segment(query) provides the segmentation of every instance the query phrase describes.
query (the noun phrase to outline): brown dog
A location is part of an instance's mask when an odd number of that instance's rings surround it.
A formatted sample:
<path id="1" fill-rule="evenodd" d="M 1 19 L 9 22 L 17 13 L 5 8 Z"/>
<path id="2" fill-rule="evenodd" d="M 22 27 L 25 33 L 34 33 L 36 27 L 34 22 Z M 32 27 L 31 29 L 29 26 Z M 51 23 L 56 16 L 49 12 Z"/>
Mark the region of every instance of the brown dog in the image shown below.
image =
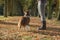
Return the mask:
<path id="1" fill-rule="evenodd" d="M 18 27 L 18 31 L 20 31 L 22 27 L 22 31 L 25 30 L 27 31 L 31 29 L 29 28 L 30 26 L 29 27 L 30 17 L 24 17 L 24 15 L 20 21 L 19 19 Z M 26 28 L 28 29 L 25 29 Z"/>
<path id="2" fill-rule="evenodd" d="M 29 25 L 30 19 L 30 17 L 22 17 L 20 25 L 20 29 L 22 25 L 24 27 L 27 25 Z"/>
<path id="3" fill-rule="evenodd" d="M 28 14 L 24 14 L 26 15 L 22 17 L 22 18 L 18 24 L 18 25 L 20 28 L 23 27 L 25 28 L 28 24 L 29 25 L 30 20 L 29 13 L 26 13 Z"/>

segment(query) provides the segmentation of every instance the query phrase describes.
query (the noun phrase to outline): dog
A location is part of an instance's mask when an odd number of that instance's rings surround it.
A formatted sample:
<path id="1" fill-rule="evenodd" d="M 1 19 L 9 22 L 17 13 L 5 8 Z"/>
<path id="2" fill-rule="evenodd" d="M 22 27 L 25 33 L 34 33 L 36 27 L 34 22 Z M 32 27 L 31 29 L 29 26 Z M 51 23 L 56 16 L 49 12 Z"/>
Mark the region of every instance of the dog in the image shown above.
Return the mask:
<path id="1" fill-rule="evenodd" d="M 30 17 L 22 17 L 20 25 L 20 29 L 22 25 L 24 27 L 27 25 L 29 25 L 30 19 Z"/>
<path id="2" fill-rule="evenodd" d="M 29 25 L 30 21 L 29 13 L 27 12 L 22 18 L 19 23 L 18 25 L 21 29 L 23 26 L 25 30 L 25 27 Z M 28 29 L 29 29 L 29 28 L 28 27 Z"/>

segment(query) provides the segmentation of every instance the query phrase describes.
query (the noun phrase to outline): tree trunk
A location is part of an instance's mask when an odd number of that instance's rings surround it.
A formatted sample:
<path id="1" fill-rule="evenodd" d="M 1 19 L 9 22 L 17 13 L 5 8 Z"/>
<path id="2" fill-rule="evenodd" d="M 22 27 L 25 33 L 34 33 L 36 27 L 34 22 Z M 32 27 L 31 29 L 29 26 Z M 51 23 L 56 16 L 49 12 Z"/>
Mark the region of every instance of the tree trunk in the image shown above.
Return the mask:
<path id="1" fill-rule="evenodd" d="M 53 12 L 51 5 L 52 7 L 52 0 L 49 0 L 49 10 L 48 19 L 52 19 L 52 10 Z"/>
<path id="2" fill-rule="evenodd" d="M 59 12 L 59 0 L 56 0 L 56 8 L 55 12 L 56 12 L 55 16 L 57 19 Z"/>
<path id="3" fill-rule="evenodd" d="M 7 8 L 8 0 L 5 0 L 4 3 L 4 17 L 7 17 L 8 15 Z"/>
<path id="4" fill-rule="evenodd" d="M 6 5 L 8 5 L 7 10 L 8 15 L 11 16 L 12 16 L 13 12 L 13 0 L 8 0 L 8 4 Z"/>
<path id="5" fill-rule="evenodd" d="M 21 3 L 19 3 L 20 5 L 20 9 L 18 9 L 22 12 L 20 12 L 22 17 L 23 15 L 24 17 L 24 14 L 23 7 Z"/>
<path id="6" fill-rule="evenodd" d="M 32 0 L 31 7 L 30 7 L 32 11 L 31 12 L 32 17 L 33 16 L 37 16 L 38 15 L 37 10 L 37 0 Z"/>
<path id="7" fill-rule="evenodd" d="M 60 20 L 60 0 L 58 0 L 59 2 L 59 10 L 58 19 L 56 20 Z"/>
<path id="8" fill-rule="evenodd" d="M 60 14 L 59 12 L 58 20 L 60 20 Z"/>
<path id="9" fill-rule="evenodd" d="M 17 16 L 15 15 L 19 16 L 23 16 L 24 15 L 23 8 L 23 7 L 20 1 L 18 0 L 14 0 L 13 3 L 14 7 L 13 5 L 13 15 L 14 15 Z"/>

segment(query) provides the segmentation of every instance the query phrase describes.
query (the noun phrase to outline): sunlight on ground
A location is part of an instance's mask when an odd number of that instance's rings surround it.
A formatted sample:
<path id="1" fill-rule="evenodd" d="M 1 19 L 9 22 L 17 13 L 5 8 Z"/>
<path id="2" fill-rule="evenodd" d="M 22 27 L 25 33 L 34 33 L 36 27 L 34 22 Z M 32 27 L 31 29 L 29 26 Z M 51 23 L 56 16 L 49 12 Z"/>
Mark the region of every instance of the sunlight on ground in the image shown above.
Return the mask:
<path id="1" fill-rule="evenodd" d="M 7 20 L 8 18 L 7 16 L 7 18 L 3 16 L 0 16 L 0 20 Z"/>
<path id="2" fill-rule="evenodd" d="M 10 25 L 6 24 L 0 24 L 0 39 L 7 40 L 60 40 L 60 36 L 58 35 L 54 36 L 48 35 L 50 34 L 46 35 L 40 33 L 28 32 L 25 31 L 23 32 L 18 31 L 17 28 L 18 28 L 17 25 L 13 25 L 9 24 Z M 16 20 L 22 18 L 20 17 L 15 16 L 13 17 L 8 17 L 6 18 L 2 16 L 0 16 L 0 20 L 6 20 L 9 21 L 7 20 L 14 22 L 19 20 Z M 47 20 L 47 25 L 54 26 L 58 26 L 59 28 L 59 23 L 60 25 L 59 21 L 53 20 Z M 31 17 L 31 21 L 32 23 L 36 23 L 40 24 L 40 18 L 36 17 Z M 31 28 L 31 32 L 32 31 L 36 30 L 35 24 L 34 26 L 31 26 L 30 30 Z M 52 28 L 51 30 L 53 31 Z M 33 20 L 35 21 L 32 21 Z M 55 30 L 54 31 L 55 33 Z"/>

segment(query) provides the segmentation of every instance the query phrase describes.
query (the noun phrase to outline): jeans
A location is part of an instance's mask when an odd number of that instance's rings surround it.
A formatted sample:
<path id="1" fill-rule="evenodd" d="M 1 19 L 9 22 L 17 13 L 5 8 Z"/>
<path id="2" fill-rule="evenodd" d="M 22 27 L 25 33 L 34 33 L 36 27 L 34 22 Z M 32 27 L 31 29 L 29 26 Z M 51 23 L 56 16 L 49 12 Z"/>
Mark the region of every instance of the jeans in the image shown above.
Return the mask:
<path id="1" fill-rule="evenodd" d="M 45 8 L 46 4 L 45 6 L 46 2 L 45 0 L 39 0 L 38 3 L 38 12 L 41 17 L 41 21 L 46 21 L 45 18 Z"/>

